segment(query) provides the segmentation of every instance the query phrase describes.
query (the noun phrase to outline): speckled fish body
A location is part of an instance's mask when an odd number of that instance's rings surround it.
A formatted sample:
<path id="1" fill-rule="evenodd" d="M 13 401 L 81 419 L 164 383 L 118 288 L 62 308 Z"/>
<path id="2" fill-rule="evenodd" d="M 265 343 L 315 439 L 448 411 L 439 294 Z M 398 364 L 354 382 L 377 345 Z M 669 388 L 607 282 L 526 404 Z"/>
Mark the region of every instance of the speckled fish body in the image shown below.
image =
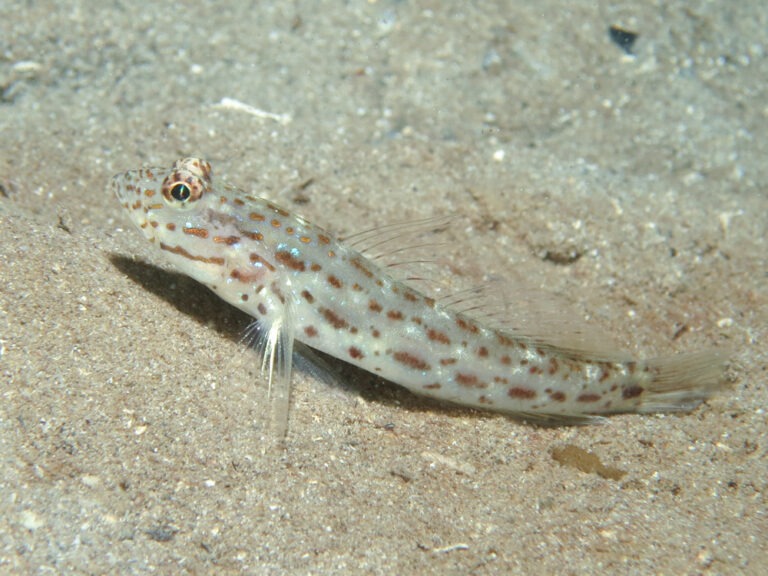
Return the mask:
<path id="1" fill-rule="evenodd" d="M 711 352 L 642 361 L 572 346 L 559 346 L 539 336 L 487 326 L 393 278 L 366 256 L 314 224 L 260 197 L 235 189 L 218 190 L 214 185 L 211 167 L 204 159 L 188 158 L 177 161 L 170 169 L 146 168 L 114 176 L 110 187 L 146 237 L 182 272 L 203 283 L 228 302 L 250 314 L 259 323 L 264 366 L 286 414 L 293 338 L 421 394 L 460 404 L 535 418 L 567 422 L 585 421 L 601 414 L 689 409 L 711 394 L 720 380 L 723 359 Z"/>

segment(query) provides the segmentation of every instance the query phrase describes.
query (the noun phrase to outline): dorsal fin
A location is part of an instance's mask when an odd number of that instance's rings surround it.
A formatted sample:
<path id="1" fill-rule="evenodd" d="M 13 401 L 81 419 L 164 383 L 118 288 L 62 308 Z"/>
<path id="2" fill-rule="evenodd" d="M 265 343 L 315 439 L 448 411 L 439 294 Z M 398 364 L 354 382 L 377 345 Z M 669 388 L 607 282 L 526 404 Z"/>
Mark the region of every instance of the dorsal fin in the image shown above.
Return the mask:
<path id="1" fill-rule="evenodd" d="M 428 247 L 436 247 L 441 244 L 430 241 L 420 241 L 416 245 L 409 243 L 417 237 L 429 233 L 442 231 L 456 219 L 452 216 L 437 216 L 423 219 L 392 224 L 374 228 L 350 235 L 341 239 L 345 243 L 365 256 L 383 266 L 404 264 L 403 256 L 410 250 L 418 250 Z M 388 261 L 396 255 L 398 262 Z"/>
<path id="2" fill-rule="evenodd" d="M 439 304 L 476 319 L 482 323 L 512 336 L 525 338 L 543 346 L 555 348 L 576 357 L 588 357 L 595 360 L 620 361 L 631 359 L 631 355 L 619 348 L 608 334 L 573 313 L 570 307 L 555 295 L 546 292 L 510 287 L 508 283 L 497 280 L 441 298 Z"/>
<path id="3" fill-rule="evenodd" d="M 631 359 L 631 355 L 619 349 L 608 335 L 573 313 L 568 305 L 555 295 L 512 284 L 506 281 L 494 280 L 478 286 L 444 295 L 444 283 L 439 279 L 442 275 L 435 270 L 437 264 L 434 255 L 443 243 L 421 238 L 429 234 L 442 232 L 459 219 L 454 216 L 439 216 L 374 228 L 347 236 L 343 241 L 376 263 L 398 279 L 411 284 L 417 283 L 419 288 L 427 288 L 442 306 L 471 317 L 486 326 L 500 330 L 513 337 L 524 338 L 541 346 L 554 348 L 578 358 L 587 357 L 594 360 L 619 361 Z"/>

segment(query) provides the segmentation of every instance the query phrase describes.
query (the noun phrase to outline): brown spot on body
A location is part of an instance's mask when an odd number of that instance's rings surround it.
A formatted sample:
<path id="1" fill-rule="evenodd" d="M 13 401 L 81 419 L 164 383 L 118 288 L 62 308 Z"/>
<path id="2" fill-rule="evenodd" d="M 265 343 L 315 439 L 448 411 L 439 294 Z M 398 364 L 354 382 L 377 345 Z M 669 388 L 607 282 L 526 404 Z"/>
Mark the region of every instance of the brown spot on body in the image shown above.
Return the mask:
<path id="1" fill-rule="evenodd" d="M 457 372 L 455 378 L 458 384 L 466 387 L 473 388 L 486 388 L 488 385 L 480 381 L 476 375 L 472 374 Z"/>
<path id="2" fill-rule="evenodd" d="M 349 326 L 348 322 L 342 318 L 337 314 L 333 311 L 327 308 L 323 308 L 319 310 L 323 315 L 326 320 L 336 329 L 343 329 Z"/>
<path id="3" fill-rule="evenodd" d="M 638 397 L 643 394 L 644 388 L 640 386 L 636 385 L 631 385 L 629 386 L 625 386 L 622 390 L 622 397 L 625 399 L 629 399 Z"/>
<path id="4" fill-rule="evenodd" d="M 257 309 L 259 312 L 259 313 L 263 315 L 267 315 L 268 311 L 264 303 L 259 303 L 257 307 Z"/>
<path id="5" fill-rule="evenodd" d="M 275 228 L 277 228 L 281 227 L 282 223 L 280 220 L 276 219 L 272 219 L 271 221 L 271 225 Z"/>
<path id="6" fill-rule="evenodd" d="M 318 333 L 317 329 L 313 326 L 306 326 L 304 329 L 305 334 L 309 337 L 315 337 L 319 334 Z"/>
<path id="7" fill-rule="evenodd" d="M 290 214 L 289 212 L 283 208 L 271 202 L 266 202 L 267 207 L 269 208 L 279 215 L 283 217 L 287 217 L 291 215 Z"/>
<path id="8" fill-rule="evenodd" d="M 208 237 L 208 232 L 205 228 L 186 227 L 182 230 L 185 234 L 192 235 L 197 237 L 204 238 L 204 239 Z"/>
<path id="9" fill-rule="evenodd" d="M 444 366 L 452 365 L 457 363 L 458 360 L 454 358 L 444 358 L 440 360 L 440 364 Z"/>
<path id="10" fill-rule="evenodd" d="M 549 394 L 550 399 L 557 402 L 563 402 L 566 400 L 566 396 L 564 392 L 560 391 L 556 391 Z"/>
<path id="11" fill-rule="evenodd" d="M 514 345 L 514 341 L 508 336 L 502 333 L 498 332 L 497 333 L 497 339 L 500 344 L 506 346 L 512 346 Z"/>
<path id="12" fill-rule="evenodd" d="M 260 263 L 270 271 L 274 272 L 276 270 L 275 266 L 263 258 L 259 254 L 253 253 L 249 254 L 249 258 L 252 263 Z"/>
<path id="13" fill-rule="evenodd" d="M 576 400 L 583 403 L 591 403 L 596 402 L 600 400 L 601 396 L 600 394 L 592 393 L 584 393 L 579 395 Z"/>
<path id="14" fill-rule="evenodd" d="M 368 267 L 361 258 L 355 257 L 350 260 L 350 264 L 351 264 L 366 276 L 371 279 L 374 275 L 374 274 Z"/>
<path id="15" fill-rule="evenodd" d="M 376 312 L 380 312 L 384 309 L 383 308 L 375 299 L 371 299 L 369 302 L 368 307 L 370 311 Z"/>
<path id="16" fill-rule="evenodd" d="M 233 279 L 243 283 L 250 284 L 257 281 L 262 278 L 264 273 L 260 270 L 245 270 L 238 268 L 234 268 L 230 273 L 230 277 Z"/>
<path id="17" fill-rule="evenodd" d="M 379 338 L 380 336 L 381 335 L 379 330 L 375 329 L 373 329 L 372 332 L 372 336 L 375 338 Z"/>
<path id="18" fill-rule="evenodd" d="M 166 224 L 166 228 L 170 231 L 175 231 L 176 227 L 175 223 L 169 222 Z"/>
<path id="19" fill-rule="evenodd" d="M 288 251 L 279 251 L 275 253 L 276 259 L 282 264 L 288 268 L 299 271 L 305 271 L 306 267 L 304 261 L 299 259 L 295 257 Z"/>
<path id="20" fill-rule="evenodd" d="M 306 244 L 311 243 L 311 238 L 306 236 L 300 236 L 299 238 L 300 242 L 304 243 Z"/>
<path id="21" fill-rule="evenodd" d="M 240 299 L 241 297 L 241 301 L 245 302 L 248 301 L 249 297 L 249 295 L 247 294 L 241 294 Z"/>
<path id="22" fill-rule="evenodd" d="M 600 384 L 601 383 L 605 381 L 610 377 L 611 373 L 611 372 L 610 368 L 606 365 L 602 367 L 601 375 L 599 379 Z"/>
<path id="23" fill-rule="evenodd" d="M 502 364 L 507 365 L 511 365 L 512 361 L 510 356 L 508 355 L 503 355 L 500 360 Z"/>
<path id="24" fill-rule="evenodd" d="M 248 238 L 255 241 L 262 241 L 263 239 L 263 234 L 262 234 L 258 232 L 248 232 L 244 235 Z"/>
<path id="25" fill-rule="evenodd" d="M 313 303 L 315 299 L 314 298 L 312 294 L 307 290 L 303 290 L 301 293 L 302 297 L 309 303 Z"/>
<path id="26" fill-rule="evenodd" d="M 317 263 L 312 263 L 314 264 L 311 264 L 310 268 L 313 272 L 317 272 L 321 270 L 322 268 L 322 266 L 321 265 Z"/>
<path id="27" fill-rule="evenodd" d="M 416 293 L 410 290 L 407 290 L 403 295 L 405 299 L 411 302 L 415 302 L 418 301 L 418 297 Z"/>
<path id="28" fill-rule="evenodd" d="M 509 389 L 507 394 L 512 398 L 529 400 L 535 398 L 536 394 L 535 390 L 529 388 L 518 386 L 514 386 Z"/>
<path id="29" fill-rule="evenodd" d="M 234 204 L 238 206 L 244 206 L 245 204 L 245 202 L 240 198 L 234 198 L 233 201 Z"/>
<path id="30" fill-rule="evenodd" d="M 393 320 L 402 320 L 403 318 L 403 313 L 397 310 L 389 310 L 387 313 L 387 317 Z"/>
<path id="31" fill-rule="evenodd" d="M 273 282 L 270 286 L 271 291 L 277 296 L 281 303 L 285 304 L 286 300 L 286 299 L 281 289 L 277 284 L 278 283 Z"/>
<path id="32" fill-rule="evenodd" d="M 488 357 L 488 351 L 486 347 L 482 346 L 480 347 L 479 347 L 477 351 L 477 355 L 482 358 Z"/>
<path id="33" fill-rule="evenodd" d="M 427 330 L 427 335 L 430 340 L 439 342 L 445 344 L 450 344 L 451 342 L 449 337 L 443 332 L 431 328 Z"/>
<path id="34" fill-rule="evenodd" d="M 364 357 L 363 353 L 362 352 L 359 348 L 352 346 L 349 349 L 349 355 L 354 359 L 360 359 Z"/>
<path id="35" fill-rule="evenodd" d="M 233 245 L 239 243 L 242 239 L 238 236 L 228 236 L 224 237 L 220 236 L 216 236 L 212 238 L 214 242 L 217 243 L 229 245 Z"/>
<path id="36" fill-rule="evenodd" d="M 329 275 L 327 278 L 329 284 L 335 288 L 340 289 L 342 288 L 343 284 L 340 279 L 333 275 Z"/>
<path id="37" fill-rule="evenodd" d="M 475 324 L 468 321 L 460 317 L 456 317 L 456 322 L 457 326 L 461 329 L 467 331 L 471 333 L 479 333 L 479 328 Z"/>
<path id="38" fill-rule="evenodd" d="M 262 222 L 260 221 L 265 221 L 265 216 L 261 214 L 255 212 L 251 212 L 248 217 L 252 220 Z"/>
<path id="39" fill-rule="evenodd" d="M 439 383 L 433 383 L 425 385 L 424 384 L 423 388 L 429 390 L 437 390 L 441 388 L 443 386 Z"/>
<path id="40" fill-rule="evenodd" d="M 422 359 L 407 352 L 400 351 L 394 353 L 393 357 L 396 361 L 413 369 L 425 371 L 430 369 L 430 365 Z"/>
<path id="41" fill-rule="evenodd" d="M 160 242 L 160 248 L 171 253 L 176 254 L 191 260 L 206 263 L 220 265 L 224 265 L 225 259 L 221 257 L 209 257 L 194 255 L 183 248 L 179 246 L 170 246 Z"/>
<path id="42" fill-rule="evenodd" d="M 554 375 L 558 370 L 559 366 L 558 361 L 554 358 L 550 358 L 548 370 L 549 375 Z"/>
<path id="43" fill-rule="evenodd" d="M 318 239 L 320 243 L 325 245 L 330 244 L 330 238 L 327 236 L 322 234 L 318 234 Z"/>

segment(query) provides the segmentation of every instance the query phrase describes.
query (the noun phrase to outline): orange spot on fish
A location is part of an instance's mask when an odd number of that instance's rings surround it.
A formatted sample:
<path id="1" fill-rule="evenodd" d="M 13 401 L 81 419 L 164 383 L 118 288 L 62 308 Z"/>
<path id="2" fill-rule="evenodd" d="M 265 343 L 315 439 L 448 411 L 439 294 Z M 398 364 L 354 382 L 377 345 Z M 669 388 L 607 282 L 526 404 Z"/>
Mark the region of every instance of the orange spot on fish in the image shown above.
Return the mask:
<path id="1" fill-rule="evenodd" d="M 312 294 L 307 290 L 306 289 L 301 292 L 302 297 L 309 303 L 313 303 L 315 299 L 314 298 Z"/>
<path id="2" fill-rule="evenodd" d="M 549 394 L 550 399 L 557 402 L 563 402 L 566 400 L 566 396 L 564 392 L 560 391 L 556 391 Z"/>
<path id="3" fill-rule="evenodd" d="M 633 398 L 638 397 L 643 394 L 644 388 L 640 386 L 634 385 L 630 385 L 632 386 L 627 386 L 622 389 L 622 398 L 629 399 Z"/>
<path id="4" fill-rule="evenodd" d="M 347 328 L 349 324 L 347 321 L 342 318 L 337 314 L 333 311 L 327 308 L 322 308 L 320 311 L 324 317 L 334 328 L 339 329 Z"/>
<path id="5" fill-rule="evenodd" d="M 449 337 L 445 333 L 435 329 L 431 328 L 427 330 L 427 335 L 430 340 L 439 342 L 445 344 L 450 344 L 451 342 Z"/>
<path id="6" fill-rule="evenodd" d="M 393 357 L 396 361 L 416 370 L 420 370 L 425 371 L 430 369 L 430 365 L 425 361 L 417 356 L 404 351 L 394 352 Z"/>
<path id="7" fill-rule="evenodd" d="M 182 229 L 185 234 L 192 235 L 197 237 L 204 238 L 204 239 L 208 237 L 208 231 L 203 228 L 190 227 L 186 227 Z"/>
<path id="8" fill-rule="evenodd" d="M 519 386 L 514 386 L 516 387 L 511 387 L 508 391 L 508 396 L 518 399 L 532 399 L 536 397 L 536 392 L 532 389 Z"/>
<path id="9" fill-rule="evenodd" d="M 241 238 L 238 236 L 217 236 L 213 237 L 213 242 L 217 243 L 229 245 L 234 245 L 240 242 Z"/>
<path id="10" fill-rule="evenodd" d="M 359 348 L 352 346 L 349 349 L 349 356 L 355 359 L 360 359 L 364 357 L 363 353 L 362 352 Z"/>
<path id="11" fill-rule="evenodd" d="M 466 387 L 475 388 L 486 388 L 488 385 L 480 381 L 476 375 L 458 372 L 455 377 L 457 382 L 461 385 Z"/>
<path id="12" fill-rule="evenodd" d="M 276 259 L 282 264 L 288 268 L 299 271 L 305 271 L 305 261 L 296 258 L 288 251 L 279 251 L 275 253 Z"/>

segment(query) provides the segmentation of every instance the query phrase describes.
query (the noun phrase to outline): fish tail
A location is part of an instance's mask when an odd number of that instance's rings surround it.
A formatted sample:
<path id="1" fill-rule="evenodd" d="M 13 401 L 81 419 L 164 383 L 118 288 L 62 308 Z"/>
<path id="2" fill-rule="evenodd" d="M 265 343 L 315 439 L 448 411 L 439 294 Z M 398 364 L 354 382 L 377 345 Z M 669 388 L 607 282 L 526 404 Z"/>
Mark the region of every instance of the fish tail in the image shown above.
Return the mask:
<path id="1" fill-rule="evenodd" d="M 638 412 L 690 411 L 714 394 L 725 382 L 724 374 L 727 354 L 720 350 L 706 350 L 696 352 L 656 358 L 645 361 L 646 372 L 650 377 L 650 383 L 646 384 L 641 403 L 637 408 Z"/>

